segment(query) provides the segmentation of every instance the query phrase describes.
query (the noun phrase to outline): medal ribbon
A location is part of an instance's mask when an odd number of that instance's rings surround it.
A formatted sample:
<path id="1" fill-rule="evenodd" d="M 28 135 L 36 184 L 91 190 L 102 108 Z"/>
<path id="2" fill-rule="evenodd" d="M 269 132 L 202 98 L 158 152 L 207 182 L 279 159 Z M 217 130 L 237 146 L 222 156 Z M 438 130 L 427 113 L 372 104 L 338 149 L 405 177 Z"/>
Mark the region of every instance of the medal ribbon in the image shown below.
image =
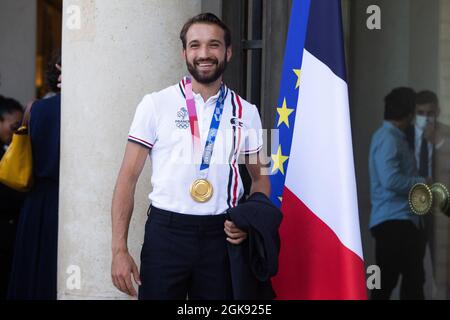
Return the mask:
<path id="1" fill-rule="evenodd" d="M 211 158 L 213 151 L 224 108 L 225 94 L 225 89 L 223 83 L 220 89 L 220 95 L 217 101 L 214 113 L 212 118 L 208 135 L 206 141 L 200 168 L 200 178 L 206 179 L 208 174 Z M 198 154 L 200 150 L 200 133 L 198 124 L 198 120 L 195 102 L 192 89 L 192 80 L 187 76 L 185 89 L 186 95 L 186 103 L 188 111 L 191 133 L 193 142 L 194 154 Z"/>
<path id="2" fill-rule="evenodd" d="M 186 79 L 185 91 L 186 97 L 186 103 L 188 111 L 191 133 L 193 142 L 194 154 L 198 154 L 200 145 L 200 134 L 196 109 L 194 95 L 193 97 L 192 84 L 191 80 L 188 76 Z"/>

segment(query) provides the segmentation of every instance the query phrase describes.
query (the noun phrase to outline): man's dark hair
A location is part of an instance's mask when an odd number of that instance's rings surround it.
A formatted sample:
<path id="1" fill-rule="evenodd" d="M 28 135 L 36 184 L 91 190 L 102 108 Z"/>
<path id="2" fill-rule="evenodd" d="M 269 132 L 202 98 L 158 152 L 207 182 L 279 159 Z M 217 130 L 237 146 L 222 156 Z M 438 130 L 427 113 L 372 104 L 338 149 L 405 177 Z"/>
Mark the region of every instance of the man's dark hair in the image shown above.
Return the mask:
<path id="1" fill-rule="evenodd" d="M 227 25 L 220 20 L 217 16 L 211 13 L 203 13 L 189 19 L 184 25 L 180 33 L 180 38 L 183 44 L 183 48 L 186 49 L 187 43 L 186 37 L 187 33 L 191 26 L 198 23 L 209 24 L 214 24 L 220 27 L 224 32 L 224 36 L 225 44 L 227 48 L 231 46 L 231 33 Z"/>
<path id="2" fill-rule="evenodd" d="M 4 121 L 4 115 L 8 113 L 9 114 L 11 114 L 18 111 L 19 112 L 23 112 L 23 108 L 19 102 L 11 98 L 7 98 L 1 95 L 0 96 L 0 120 Z"/>
<path id="3" fill-rule="evenodd" d="M 436 107 L 438 107 L 438 99 L 437 95 L 433 92 L 428 90 L 425 90 L 418 92 L 416 95 L 415 101 L 416 105 L 428 104 L 432 104 Z"/>
<path id="4" fill-rule="evenodd" d="M 47 68 L 45 72 L 45 79 L 46 83 L 51 91 L 55 92 L 59 92 L 60 90 L 57 85 L 58 85 L 58 79 L 61 73 L 56 67 L 55 65 L 57 64 L 61 66 L 61 53 L 59 52 L 55 52 L 50 59 L 48 63 Z"/>
<path id="5" fill-rule="evenodd" d="M 415 92 L 412 88 L 401 87 L 392 90 L 384 99 L 385 103 L 385 108 L 384 119 L 387 120 L 399 121 L 406 118 L 414 113 L 415 105 Z"/>

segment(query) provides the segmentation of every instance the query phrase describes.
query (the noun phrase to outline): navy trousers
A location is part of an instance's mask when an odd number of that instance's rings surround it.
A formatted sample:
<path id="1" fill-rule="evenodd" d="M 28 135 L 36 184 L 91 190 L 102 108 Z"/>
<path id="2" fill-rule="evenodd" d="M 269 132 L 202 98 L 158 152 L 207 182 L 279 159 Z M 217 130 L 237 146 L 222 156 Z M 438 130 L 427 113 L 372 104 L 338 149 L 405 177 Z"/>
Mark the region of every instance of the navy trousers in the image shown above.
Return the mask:
<path id="1" fill-rule="evenodd" d="M 159 209 L 151 206 L 149 216 L 145 228 L 145 238 L 141 253 L 141 267 L 140 272 L 142 284 L 139 289 L 139 300 L 227 300 L 232 298 L 231 280 L 226 238 L 224 230 L 225 215 L 200 216 L 180 214 Z"/>
<path id="2" fill-rule="evenodd" d="M 425 239 L 423 230 L 419 229 L 409 220 L 391 220 L 382 223 L 371 229 L 376 241 L 376 264 L 381 268 L 381 289 L 372 291 L 371 299 L 376 300 L 386 300 L 390 299 L 391 293 L 396 286 L 400 275 L 402 275 L 402 281 L 400 289 L 400 300 L 424 300 L 423 285 L 425 281 L 425 276 L 423 264 L 423 260 L 425 251 Z"/>

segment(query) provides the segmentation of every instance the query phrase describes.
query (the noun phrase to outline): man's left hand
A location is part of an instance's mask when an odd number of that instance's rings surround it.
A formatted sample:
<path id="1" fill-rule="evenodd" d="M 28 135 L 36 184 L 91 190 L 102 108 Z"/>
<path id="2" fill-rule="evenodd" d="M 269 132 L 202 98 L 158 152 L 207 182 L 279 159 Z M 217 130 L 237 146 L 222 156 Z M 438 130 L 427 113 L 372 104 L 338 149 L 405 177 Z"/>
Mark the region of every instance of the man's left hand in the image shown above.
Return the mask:
<path id="1" fill-rule="evenodd" d="M 436 144 L 436 140 L 437 138 L 436 133 L 436 129 L 435 124 L 431 123 L 430 123 L 425 127 L 423 135 L 426 140 L 432 144 Z"/>
<path id="2" fill-rule="evenodd" d="M 224 230 L 227 235 L 228 236 L 226 240 L 230 243 L 236 245 L 238 245 L 242 243 L 247 237 L 247 233 L 237 228 L 235 224 L 231 221 L 227 220 L 224 225 L 225 226 Z"/>

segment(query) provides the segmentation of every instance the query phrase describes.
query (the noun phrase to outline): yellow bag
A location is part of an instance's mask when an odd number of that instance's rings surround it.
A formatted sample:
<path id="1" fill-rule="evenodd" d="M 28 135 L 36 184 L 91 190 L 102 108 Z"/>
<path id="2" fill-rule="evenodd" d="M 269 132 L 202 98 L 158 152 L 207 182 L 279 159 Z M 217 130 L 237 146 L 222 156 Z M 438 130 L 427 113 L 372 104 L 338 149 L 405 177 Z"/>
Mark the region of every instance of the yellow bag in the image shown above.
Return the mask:
<path id="1" fill-rule="evenodd" d="M 31 189 L 33 181 L 33 168 L 31 139 L 28 130 L 32 106 L 35 101 L 30 101 L 25 109 L 22 125 L 13 135 L 12 141 L 2 158 L 0 162 L 0 182 L 11 188 L 21 192 L 26 192 Z"/>
<path id="2" fill-rule="evenodd" d="M 32 153 L 31 140 L 26 126 L 23 126 L 14 133 L 12 141 L 5 153 L 0 162 L 0 182 L 9 187 L 18 191 L 24 192 L 29 191 L 32 185 Z"/>

